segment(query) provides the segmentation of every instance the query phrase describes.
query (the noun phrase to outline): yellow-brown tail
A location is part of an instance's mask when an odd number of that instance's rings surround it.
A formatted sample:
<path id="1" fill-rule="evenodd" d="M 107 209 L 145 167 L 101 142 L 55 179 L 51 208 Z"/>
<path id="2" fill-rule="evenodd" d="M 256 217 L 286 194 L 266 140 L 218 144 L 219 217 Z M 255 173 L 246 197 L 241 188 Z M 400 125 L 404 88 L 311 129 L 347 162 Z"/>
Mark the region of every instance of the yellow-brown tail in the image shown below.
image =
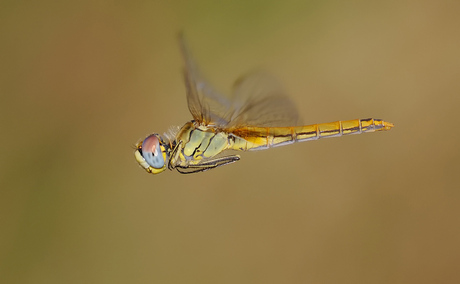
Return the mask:
<path id="1" fill-rule="evenodd" d="M 389 130 L 395 126 L 391 123 L 378 119 L 369 118 L 367 119 L 359 119 L 344 121 L 293 127 L 250 127 L 238 128 L 231 132 L 235 138 L 229 148 L 237 150 L 260 150 L 300 142 L 312 140 L 316 140 L 320 138 L 337 137 L 344 135 L 357 134 L 376 131 Z"/>

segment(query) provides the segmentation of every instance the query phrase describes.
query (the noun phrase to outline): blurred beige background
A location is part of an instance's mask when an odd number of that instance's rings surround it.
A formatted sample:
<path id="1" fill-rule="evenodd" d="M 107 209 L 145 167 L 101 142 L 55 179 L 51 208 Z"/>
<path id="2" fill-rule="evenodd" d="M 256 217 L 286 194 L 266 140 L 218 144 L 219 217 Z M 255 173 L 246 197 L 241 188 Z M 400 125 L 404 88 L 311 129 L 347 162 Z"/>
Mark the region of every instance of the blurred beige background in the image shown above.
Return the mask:
<path id="1" fill-rule="evenodd" d="M 460 1 L 413 1 L 174 1 L 42 1 L 38 4 L 22 1 L 3 1 L 0 5 L 0 113 L 1 117 L 0 204 L 0 276 L 2 283 L 458 283 L 460 279 L 460 171 L 459 126 L 460 86 Z M 157 176 L 146 174 L 134 161 L 132 145 L 152 132 L 162 133 L 191 119 L 187 109 L 181 73 L 182 65 L 176 39 L 179 30 L 184 30 L 194 55 L 208 79 L 225 92 L 238 76 L 256 67 L 276 75 L 297 104 L 306 124 L 371 117 L 387 119 L 397 125 L 392 131 L 324 140 L 245 154 L 239 163 L 197 175 L 183 175 L 169 171 Z"/>

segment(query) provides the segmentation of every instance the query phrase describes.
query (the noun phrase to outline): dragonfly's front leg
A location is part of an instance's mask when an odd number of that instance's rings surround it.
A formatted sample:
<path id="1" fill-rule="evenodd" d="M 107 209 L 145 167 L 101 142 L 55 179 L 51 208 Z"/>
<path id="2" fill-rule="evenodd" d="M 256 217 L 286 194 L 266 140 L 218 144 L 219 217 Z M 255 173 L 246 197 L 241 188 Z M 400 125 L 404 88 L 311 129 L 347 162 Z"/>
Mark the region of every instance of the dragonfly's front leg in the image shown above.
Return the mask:
<path id="1" fill-rule="evenodd" d="M 171 150 L 170 157 L 168 167 L 169 171 L 170 170 L 174 169 L 175 165 L 179 158 L 182 147 L 183 141 L 181 140 L 177 143 L 172 151 Z"/>
<path id="2" fill-rule="evenodd" d="M 198 164 L 189 165 L 185 166 L 176 166 L 176 169 L 179 173 L 186 174 L 202 172 L 219 167 L 221 166 L 230 164 L 240 160 L 240 156 L 238 155 L 231 155 L 233 156 L 228 156 L 212 159 L 206 160 Z"/>

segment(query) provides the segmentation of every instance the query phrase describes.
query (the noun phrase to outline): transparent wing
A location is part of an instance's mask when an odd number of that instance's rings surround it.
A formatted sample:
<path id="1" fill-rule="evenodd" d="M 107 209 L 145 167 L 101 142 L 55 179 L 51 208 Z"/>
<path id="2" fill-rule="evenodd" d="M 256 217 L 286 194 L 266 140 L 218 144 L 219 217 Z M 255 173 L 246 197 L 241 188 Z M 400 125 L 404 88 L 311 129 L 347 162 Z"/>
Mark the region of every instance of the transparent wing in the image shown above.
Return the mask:
<path id="1" fill-rule="evenodd" d="M 269 127 L 282 126 L 290 126 L 297 125 L 299 118 L 297 110 L 294 104 L 284 93 L 281 87 L 274 78 L 266 73 L 260 72 L 254 72 L 240 78 L 235 82 L 231 96 L 225 96 L 216 92 L 206 80 L 201 76 L 197 67 L 189 53 L 182 34 L 180 40 L 181 49 L 185 63 L 185 79 L 188 107 L 195 121 L 201 124 L 214 126 L 222 129 L 227 128 L 236 128 L 242 126 L 265 126 Z"/>
<path id="2" fill-rule="evenodd" d="M 226 123 L 222 121 L 223 112 L 224 114 L 230 107 L 231 102 L 225 96 L 218 94 L 211 86 L 201 75 L 187 48 L 183 35 L 180 33 L 179 38 L 181 51 L 185 65 L 184 76 L 186 88 L 186 92 L 188 107 L 194 119 L 197 123 L 206 125 L 217 124 L 215 122 Z"/>
<path id="3" fill-rule="evenodd" d="M 286 96 L 282 87 L 275 78 L 267 73 L 258 71 L 248 74 L 239 78 L 234 84 L 231 101 L 232 105 L 230 112 L 227 113 L 226 119 L 228 122 L 227 128 L 234 128 L 240 126 L 264 126 L 268 127 L 289 126 L 296 126 L 299 122 L 299 117 L 297 109 L 294 103 Z"/>

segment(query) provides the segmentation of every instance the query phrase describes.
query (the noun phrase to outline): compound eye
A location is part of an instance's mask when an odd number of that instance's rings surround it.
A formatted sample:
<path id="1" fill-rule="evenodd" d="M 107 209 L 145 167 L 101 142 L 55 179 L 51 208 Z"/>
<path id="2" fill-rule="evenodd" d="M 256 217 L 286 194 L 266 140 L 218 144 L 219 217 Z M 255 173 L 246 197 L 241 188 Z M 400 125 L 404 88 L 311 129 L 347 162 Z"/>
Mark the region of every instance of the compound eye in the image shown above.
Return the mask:
<path id="1" fill-rule="evenodd" d="M 160 142 L 159 138 L 155 135 L 149 135 L 143 142 L 141 148 L 143 157 L 148 164 L 154 168 L 159 169 L 163 168 L 165 164 L 165 162 L 160 146 Z"/>

